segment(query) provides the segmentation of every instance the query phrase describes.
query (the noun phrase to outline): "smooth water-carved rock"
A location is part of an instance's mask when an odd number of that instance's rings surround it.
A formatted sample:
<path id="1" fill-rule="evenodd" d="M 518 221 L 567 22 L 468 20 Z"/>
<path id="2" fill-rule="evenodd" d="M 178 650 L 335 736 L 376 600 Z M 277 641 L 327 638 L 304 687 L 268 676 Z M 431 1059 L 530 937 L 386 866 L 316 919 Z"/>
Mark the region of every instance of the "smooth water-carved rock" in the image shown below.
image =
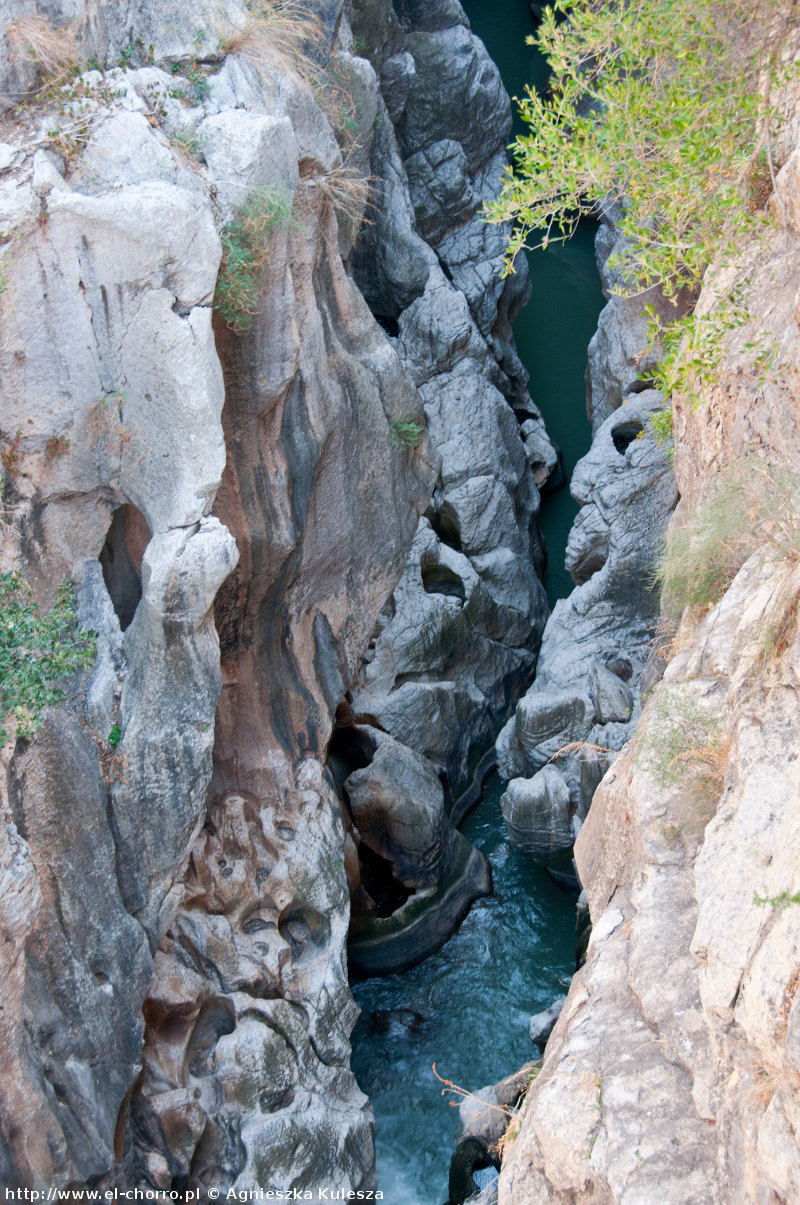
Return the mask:
<path id="1" fill-rule="evenodd" d="M 570 794 L 568 785 L 555 767 L 547 765 L 529 779 L 517 778 L 511 780 L 500 802 L 510 842 L 518 848 L 531 855 L 542 856 L 572 846 L 572 833 L 570 823 Z"/>
<path id="2" fill-rule="evenodd" d="M 3 429 L 21 432 L 16 448 L 18 471 L 6 489 L 16 520 L 3 529 L 3 561 L 17 560 L 43 598 L 66 575 L 77 583 L 80 620 L 98 633 L 97 664 L 73 694 L 73 711 L 50 711 L 38 736 L 17 749 L 10 768 L 6 821 L 15 816 L 12 865 L 31 866 L 32 880 L 16 875 L 7 907 L 35 886 L 44 906 L 31 910 L 7 975 L 16 1036 L 9 1042 L 3 1087 L 3 1114 L 20 1126 L 35 1112 L 36 1124 L 22 1140 L 4 1123 L 5 1165 L 9 1183 L 55 1186 L 100 1181 L 123 1152 L 127 1103 L 140 1069 L 142 1011 L 156 948 L 176 904 L 176 887 L 203 813 L 220 679 L 219 649 L 210 609 L 217 588 L 237 562 L 230 532 L 208 514 L 224 466 L 222 375 L 214 347 L 210 307 L 221 252 L 210 199 L 155 127 L 127 109 L 125 98 L 96 93 L 97 78 L 88 79 L 86 161 L 98 163 L 127 137 L 134 138 L 126 168 L 117 177 L 73 166 L 25 144 L 5 177 L 0 205 L 16 233 L 4 256 Z M 42 220 L 18 225 L 30 197 Z"/>
<path id="3" fill-rule="evenodd" d="M 497 741 L 498 767 L 501 776 L 507 779 L 526 775 L 540 769 L 566 746 L 586 739 L 591 729 L 592 719 L 592 704 L 586 695 L 577 691 L 566 690 L 559 692 L 531 691 L 519 703 L 515 714 L 506 726 Z"/>
<path id="4" fill-rule="evenodd" d="M 594 707 L 595 718 L 600 725 L 612 722 L 626 723 L 631 717 L 634 704 L 633 693 L 624 681 L 609 669 L 597 663 L 590 670 L 588 682 L 589 693 Z"/>
<path id="5" fill-rule="evenodd" d="M 532 1042 L 538 1047 L 539 1051 L 543 1054 L 547 1042 L 560 1015 L 567 997 L 563 996 L 558 998 L 545 1010 L 531 1017 L 529 1028 L 529 1035 Z"/>
<path id="6" fill-rule="evenodd" d="M 490 743 L 511 701 L 528 682 L 548 605 L 536 573 L 544 560 L 535 532 L 540 487 L 557 468 L 557 454 L 525 389 L 525 375 L 511 342 L 510 322 L 526 295 L 527 274 L 500 281 L 505 232 L 485 226 L 478 211 L 483 200 L 499 191 L 511 114 L 499 77 L 456 2 L 432 6 L 403 5 L 385 33 L 392 63 L 399 65 L 400 46 L 414 61 L 414 85 L 404 100 L 396 137 L 384 121 L 373 147 L 373 171 L 381 178 L 379 215 L 354 255 L 355 272 L 375 313 L 390 318 L 400 356 L 423 394 L 429 436 L 443 459 L 440 479 L 427 519 L 420 529 L 391 613 L 382 620 L 352 695 L 353 711 L 373 715 L 396 738 L 425 755 L 447 774 L 448 786 L 456 794 L 467 784 L 469 746 Z M 464 586 L 460 608 L 454 594 L 434 600 L 428 561 L 443 565 L 451 551 L 461 555 L 459 566 L 448 563 Z M 398 105 L 393 74 L 387 104 L 394 112 Z"/>
<path id="7" fill-rule="evenodd" d="M 337 730 L 337 736 L 354 738 L 368 763 L 350 773 L 341 786 L 359 850 L 360 884 L 354 899 L 349 946 L 350 967 L 358 974 L 391 973 L 415 964 L 439 947 L 454 931 L 472 902 L 491 889 L 491 874 L 487 861 L 447 819 L 442 785 L 428 761 L 379 730 L 361 727 L 352 732 Z"/>
<path id="8" fill-rule="evenodd" d="M 570 487 L 581 507 L 570 534 L 566 563 L 579 584 L 567 598 L 558 601 L 545 629 L 534 683 L 497 739 L 499 773 L 507 779 L 531 776 L 552 757 L 570 791 L 570 814 L 584 818 L 609 756 L 631 737 L 638 713 L 637 686 L 651 651 L 657 615 L 657 596 L 653 588 L 653 573 L 663 534 L 678 494 L 666 449 L 657 444 L 648 427 L 649 418 L 663 406 L 662 396 L 653 390 L 631 396 L 596 432 L 590 451 L 576 466 Z"/>

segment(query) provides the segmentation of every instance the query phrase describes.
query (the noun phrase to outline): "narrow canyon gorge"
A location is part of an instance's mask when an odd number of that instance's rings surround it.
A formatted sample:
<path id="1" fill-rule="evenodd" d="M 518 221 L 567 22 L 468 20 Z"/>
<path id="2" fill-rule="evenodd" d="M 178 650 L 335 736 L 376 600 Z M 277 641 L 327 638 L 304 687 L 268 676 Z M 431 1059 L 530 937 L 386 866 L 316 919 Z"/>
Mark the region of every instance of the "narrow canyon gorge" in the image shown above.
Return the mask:
<path id="1" fill-rule="evenodd" d="M 486 222 L 508 178 L 511 90 L 530 83 L 545 94 L 548 68 L 523 44 L 543 12 L 525 0 L 0 0 L 0 1186 L 35 1200 L 386 1199 L 391 1205 L 787 1205 L 800 1200 L 800 84 L 788 68 L 777 100 L 783 122 L 764 154 L 752 228 L 693 291 L 626 291 L 628 236 L 618 203 L 581 222 L 573 245 L 522 255 L 504 272 L 510 222 Z M 670 342 L 652 336 L 700 317 L 701 403 L 662 387 Z M 697 568 L 679 585 L 653 573 L 663 547 L 702 547 Z M 713 595 L 695 582 L 726 548 Z"/>

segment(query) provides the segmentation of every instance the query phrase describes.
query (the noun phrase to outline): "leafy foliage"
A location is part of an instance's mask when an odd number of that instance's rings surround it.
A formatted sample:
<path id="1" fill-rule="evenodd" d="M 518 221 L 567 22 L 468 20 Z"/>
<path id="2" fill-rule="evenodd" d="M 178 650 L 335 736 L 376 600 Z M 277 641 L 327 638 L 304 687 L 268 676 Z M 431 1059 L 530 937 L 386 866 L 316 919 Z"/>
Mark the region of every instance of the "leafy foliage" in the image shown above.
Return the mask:
<path id="1" fill-rule="evenodd" d="M 291 227 L 293 220 L 293 197 L 289 188 L 278 185 L 253 189 L 241 204 L 234 207 L 233 216 L 223 229 L 221 237 L 223 253 L 216 289 L 215 307 L 222 318 L 234 331 L 243 332 L 252 328 L 259 295 L 259 273 L 269 259 L 269 243 L 273 232 Z"/>
<path id="2" fill-rule="evenodd" d="M 621 249 L 613 263 L 618 291 L 631 296 L 659 284 L 668 297 L 696 295 L 709 264 L 722 261 L 744 234 L 758 232 L 770 219 L 763 209 L 774 184 L 773 146 L 783 120 L 771 99 L 787 77 L 800 24 L 797 10 L 782 0 L 644 0 L 609 5 L 603 0 L 557 0 L 545 13 L 536 42 L 553 71 L 549 93 L 541 96 L 528 90 L 519 112 L 532 131 L 518 138 L 513 148 L 517 164 L 498 200 L 486 207 L 489 222 L 515 221 L 505 271 L 522 248 L 569 237 L 582 217 L 621 208 Z M 739 296 L 721 296 L 712 315 L 690 315 L 672 328 L 655 384 L 666 393 L 687 387 L 696 403 L 699 387 L 712 377 L 726 331 L 754 320 Z M 771 371 L 774 352 L 758 330 L 751 345 L 758 371 Z M 665 332 L 654 312 L 651 339 L 658 343 Z"/>
<path id="3" fill-rule="evenodd" d="M 785 890 L 774 896 L 761 896 L 756 892 L 753 896 L 753 903 L 756 905 L 766 905 L 783 910 L 793 905 L 800 905 L 800 891 L 792 894 Z"/>
<path id="4" fill-rule="evenodd" d="M 53 604 L 47 612 L 41 612 L 32 598 L 30 587 L 17 572 L 0 573 L 0 749 L 10 737 L 5 724 L 13 717 L 17 736 L 30 737 L 39 725 L 42 709 L 62 701 L 65 693 L 58 683 L 81 668 L 88 668 L 94 660 L 96 648 L 96 634 L 78 630 L 72 586 L 66 581 L 59 586 Z"/>
<path id="5" fill-rule="evenodd" d="M 413 420 L 413 416 L 406 419 L 395 421 L 392 425 L 392 435 L 391 442 L 392 446 L 400 446 L 411 449 L 418 447 L 422 443 L 425 427 Z"/>
<path id="6" fill-rule="evenodd" d="M 516 220 L 517 226 L 509 246 L 509 265 L 532 233 L 536 246 L 571 234 L 582 216 L 621 203 L 625 211 L 621 229 L 628 237 L 623 267 L 628 289 L 636 292 L 646 282 L 659 281 L 673 294 L 686 283 L 697 283 L 718 249 L 720 233 L 732 219 L 738 227 L 754 222 L 748 203 L 761 152 L 772 145 L 776 125 L 762 81 L 762 68 L 774 66 L 785 29 L 774 33 L 770 21 L 785 10 L 782 0 L 634 0 L 625 5 L 608 5 L 602 0 L 581 0 L 573 7 L 563 0 L 546 10 L 536 42 L 554 71 L 550 91 L 545 97 L 529 91 L 519 111 L 533 133 L 521 136 L 514 145 L 517 167 L 496 203 L 487 206 L 490 221 Z"/>

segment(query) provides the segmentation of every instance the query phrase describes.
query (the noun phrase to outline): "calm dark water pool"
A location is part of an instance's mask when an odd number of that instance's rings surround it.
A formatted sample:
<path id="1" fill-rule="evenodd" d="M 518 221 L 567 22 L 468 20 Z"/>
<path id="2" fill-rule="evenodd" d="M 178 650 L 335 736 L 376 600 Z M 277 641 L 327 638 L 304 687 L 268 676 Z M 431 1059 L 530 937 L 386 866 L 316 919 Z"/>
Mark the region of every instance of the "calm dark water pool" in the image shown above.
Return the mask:
<path id="1" fill-rule="evenodd" d="M 587 347 L 594 331 L 604 300 L 594 257 L 595 223 L 586 221 L 570 241 L 527 254 L 533 290 L 531 301 L 516 320 L 515 333 L 518 351 L 530 374 L 530 393 L 543 414 L 550 433 L 563 452 L 567 477 L 590 446 L 590 431 L 585 412 Z M 482 39 L 501 72 L 507 90 L 512 97 L 522 97 L 526 85 L 543 91 L 547 78 L 547 65 L 536 51 L 525 45 L 525 36 L 535 31 L 527 0 L 461 0 L 475 33 Z M 577 508 L 566 487 L 543 498 L 541 525 L 550 553 L 544 581 L 551 603 L 570 592 L 574 584 L 564 568 L 564 551 Z M 515 116 L 514 134 L 527 131 L 527 127 Z"/>

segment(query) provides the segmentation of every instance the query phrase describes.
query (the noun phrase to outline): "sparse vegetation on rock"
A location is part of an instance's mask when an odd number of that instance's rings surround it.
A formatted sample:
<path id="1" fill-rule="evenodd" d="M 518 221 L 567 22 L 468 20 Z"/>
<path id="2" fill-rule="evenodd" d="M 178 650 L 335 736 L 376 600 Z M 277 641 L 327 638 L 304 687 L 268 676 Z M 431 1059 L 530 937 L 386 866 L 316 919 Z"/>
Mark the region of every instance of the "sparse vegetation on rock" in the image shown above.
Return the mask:
<path id="1" fill-rule="evenodd" d="M 222 262 L 216 288 L 215 308 L 225 322 L 235 331 L 242 332 L 251 329 L 259 298 L 259 273 L 270 257 L 270 238 L 274 232 L 290 228 L 292 221 L 293 196 L 290 190 L 283 185 L 258 187 L 252 190 L 242 202 L 234 207 L 233 216 L 223 229 L 221 237 L 223 252 Z"/>
<path id="2" fill-rule="evenodd" d="M 33 599 L 30 587 L 17 572 L 10 571 L 0 574 L 0 749 L 6 744 L 12 733 L 19 737 L 31 737 L 39 725 L 43 709 L 63 701 L 64 693 L 61 682 L 79 669 L 91 667 L 95 655 L 95 638 L 93 633 L 80 631 L 77 624 L 72 586 L 65 582 L 60 585 L 50 608 L 43 612 Z"/>

